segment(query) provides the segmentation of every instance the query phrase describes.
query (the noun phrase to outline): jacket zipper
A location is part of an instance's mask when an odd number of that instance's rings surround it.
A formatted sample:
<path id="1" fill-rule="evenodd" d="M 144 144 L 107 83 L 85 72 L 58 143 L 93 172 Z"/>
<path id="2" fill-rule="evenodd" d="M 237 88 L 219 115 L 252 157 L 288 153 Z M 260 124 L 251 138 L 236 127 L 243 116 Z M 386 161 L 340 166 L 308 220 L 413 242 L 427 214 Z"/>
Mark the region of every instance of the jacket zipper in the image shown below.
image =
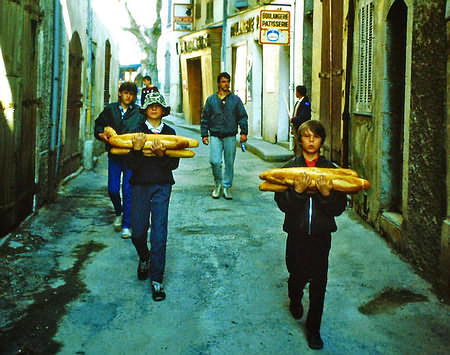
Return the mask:
<path id="1" fill-rule="evenodd" d="M 312 236 L 312 228 L 311 224 L 312 220 L 312 197 L 309 197 L 309 201 L 308 218 L 308 235 Z"/>

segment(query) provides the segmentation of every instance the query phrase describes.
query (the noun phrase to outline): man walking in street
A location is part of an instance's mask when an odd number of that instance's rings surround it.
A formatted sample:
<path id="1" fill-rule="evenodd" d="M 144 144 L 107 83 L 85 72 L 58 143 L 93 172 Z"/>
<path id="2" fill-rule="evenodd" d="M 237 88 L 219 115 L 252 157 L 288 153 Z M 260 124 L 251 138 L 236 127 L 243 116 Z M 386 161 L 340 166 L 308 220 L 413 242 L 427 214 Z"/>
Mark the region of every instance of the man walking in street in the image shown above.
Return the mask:
<path id="1" fill-rule="evenodd" d="M 247 141 L 248 129 L 248 116 L 241 99 L 230 91 L 230 75 L 225 72 L 219 74 L 217 80 L 218 88 L 218 92 L 212 95 L 207 99 L 201 115 L 201 132 L 202 140 L 205 145 L 210 145 L 210 162 L 215 183 L 214 189 L 211 196 L 216 199 L 220 197 L 223 188 L 224 198 L 231 200 L 232 198 L 231 190 L 232 185 L 234 164 L 236 152 L 236 135 L 240 126 L 240 142 L 243 143 Z M 225 168 L 224 179 L 222 173 L 222 159 L 224 160 Z"/>
<path id="2" fill-rule="evenodd" d="M 299 141 L 297 133 L 299 127 L 305 122 L 311 119 L 311 104 L 308 97 L 306 96 L 307 91 L 306 86 L 300 85 L 296 87 L 296 96 L 298 100 L 295 104 L 293 117 L 291 119 L 291 125 L 294 135 L 294 154 L 297 155 L 301 152 L 301 148 L 299 148 Z"/>
<path id="3" fill-rule="evenodd" d="M 130 179 L 132 172 L 127 166 L 126 158 L 122 156 L 109 154 L 109 151 L 111 147 L 103 133 L 105 127 L 111 127 L 119 134 L 130 133 L 135 132 L 138 127 L 145 121 L 144 117 L 139 111 L 138 106 L 134 103 L 137 92 L 137 88 L 135 84 L 131 82 L 123 82 L 119 88 L 119 102 L 108 104 L 95 121 L 95 137 L 106 142 L 106 148 L 108 152 L 108 191 L 115 210 L 116 218 L 114 219 L 113 226 L 116 231 L 122 231 L 122 238 L 127 238 L 131 237 L 130 224 L 131 198 L 131 190 Z M 120 194 L 121 178 L 122 176 L 122 200 Z"/>

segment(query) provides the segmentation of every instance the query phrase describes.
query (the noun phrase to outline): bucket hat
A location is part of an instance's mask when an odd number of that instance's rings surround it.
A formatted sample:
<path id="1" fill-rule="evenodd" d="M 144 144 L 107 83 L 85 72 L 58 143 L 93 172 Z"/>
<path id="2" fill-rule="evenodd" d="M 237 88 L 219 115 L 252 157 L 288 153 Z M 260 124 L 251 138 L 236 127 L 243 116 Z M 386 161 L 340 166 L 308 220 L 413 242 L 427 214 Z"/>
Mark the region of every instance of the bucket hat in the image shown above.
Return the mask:
<path id="1" fill-rule="evenodd" d="M 147 107 L 155 103 L 161 105 L 163 108 L 163 112 L 162 117 L 169 115 L 170 111 L 170 106 L 167 105 L 164 98 L 159 91 L 152 91 L 146 95 L 144 103 L 141 108 L 142 111 L 146 111 Z"/>

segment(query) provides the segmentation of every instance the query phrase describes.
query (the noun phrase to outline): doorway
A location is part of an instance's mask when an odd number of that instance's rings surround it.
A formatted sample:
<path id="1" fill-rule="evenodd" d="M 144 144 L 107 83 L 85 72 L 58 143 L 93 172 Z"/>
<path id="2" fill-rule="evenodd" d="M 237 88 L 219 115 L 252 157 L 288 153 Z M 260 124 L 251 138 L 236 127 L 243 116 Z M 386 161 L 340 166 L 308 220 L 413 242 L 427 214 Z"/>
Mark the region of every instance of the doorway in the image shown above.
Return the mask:
<path id="1" fill-rule="evenodd" d="M 70 42 L 69 53 L 69 72 L 68 83 L 67 106 L 67 111 L 65 131 L 65 141 L 63 147 L 62 175 L 61 178 L 62 178 L 77 170 L 81 163 L 81 153 L 79 148 L 80 122 L 80 110 L 82 106 L 81 81 L 82 57 L 82 48 L 80 38 L 77 32 L 75 32 Z"/>
<path id="2" fill-rule="evenodd" d="M 189 97 L 191 112 L 191 123 L 195 125 L 200 124 L 200 118 L 203 106 L 202 83 L 201 60 L 200 58 L 187 59 L 188 84 L 189 90 Z"/>
<path id="3" fill-rule="evenodd" d="M 383 207 L 389 211 L 402 213 L 402 180 L 404 129 L 405 78 L 406 62 L 407 9 L 407 7 L 402 0 L 397 0 L 391 8 L 387 16 L 385 58 L 386 64 L 384 98 L 383 136 L 382 151 L 382 199 Z"/>

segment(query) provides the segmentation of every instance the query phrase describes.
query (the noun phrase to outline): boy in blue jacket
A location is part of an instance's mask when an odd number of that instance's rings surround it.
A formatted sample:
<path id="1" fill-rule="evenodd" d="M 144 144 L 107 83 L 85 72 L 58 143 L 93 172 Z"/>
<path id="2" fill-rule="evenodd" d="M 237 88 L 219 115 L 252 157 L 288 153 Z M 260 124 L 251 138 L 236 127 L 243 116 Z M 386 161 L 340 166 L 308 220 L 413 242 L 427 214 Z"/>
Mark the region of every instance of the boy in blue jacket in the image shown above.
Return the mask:
<path id="1" fill-rule="evenodd" d="M 152 296 L 155 301 L 163 301 L 166 296 L 163 286 L 163 276 L 165 267 L 166 247 L 168 224 L 168 210 L 172 186 L 175 182 L 171 171 L 179 166 L 179 158 L 170 158 L 164 156 L 166 148 L 158 139 L 152 142 L 150 150 L 157 155 L 153 157 L 144 156 L 142 151 L 146 142 L 145 134 L 155 134 L 176 135 L 175 130 L 162 122 L 162 117 L 170 114 L 170 108 L 166 103 L 162 95 L 156 91 L 151 91 L 146 97 L 141 110 L 146 116 L 146 121 L 137 129 L 138 134 L 133 140 L 133 149 L 127 156 L 132 172 L 132 177 L 130 181 L 133 187 L 132 192 L 132 211 L 131 216 L 132 240 L 139 257 L 137 272 L 138 279 L 143 280 L 147 279 L 150 272 Z M 150 239 L 151 247 L 149 251 L 147 243 L 150 214 L 151 216 Z"/>
<path id="2" fill-rule="evenodd" d="M 323 310 L 327 280 L 328 264 L 328 257 L 331 245 L 331 233 L 338 230 L 334 218 L 340 215 L 346 208 L 346 194 L 333 190 L 332 181 L 322 176 L 317 179 L 316 184 L 317 191 L 309 191 L 311 180 L 305 173 L 295 178 L 294 187 L 290 187 L 287 191 L 275 193 L 275 200 L 278 206 L 285 214 L 283 230 L 288 233 L 286 249 L 286 263 L 289 274 L 288 285 L 288 295 L 290 299 L 289 309 L 294 319 L 300 319 L 303 314 L 302 298 L 305 285 L 309 282 L 309 289 L 310 305 L 306 322 L 307 341 L 310 348 L 315 349 L 320 349 L 324 346 L 320 334 L 320 327 Z M 318 153 L 326 138 L 324 126 L 317 120 L 308 120 L 300 126 L 298 130 L 299 144 L 302 150 L 301 154 L 289 162 L 283 167 L 308 167 L 331 168 L 336 167 Z"/>

